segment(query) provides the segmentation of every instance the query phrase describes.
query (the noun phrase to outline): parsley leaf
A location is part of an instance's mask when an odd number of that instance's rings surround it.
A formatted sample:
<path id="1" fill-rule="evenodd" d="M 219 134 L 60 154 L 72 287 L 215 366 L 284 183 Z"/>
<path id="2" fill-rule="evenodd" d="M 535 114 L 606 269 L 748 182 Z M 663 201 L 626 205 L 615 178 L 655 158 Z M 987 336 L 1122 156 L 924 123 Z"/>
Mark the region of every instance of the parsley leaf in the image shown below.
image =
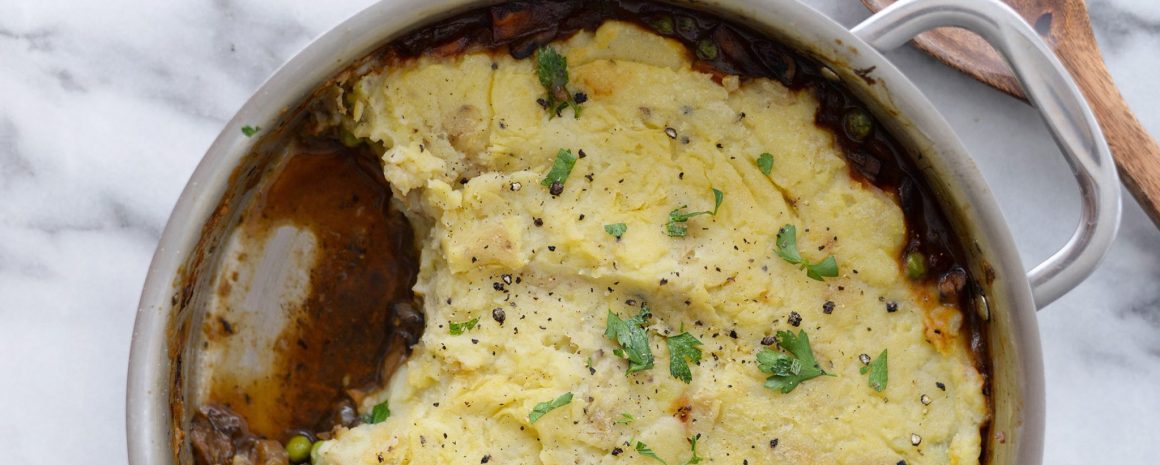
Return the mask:
<path id="1" fill-rule="evenodd" d="M 647 333 L 644 328 L 644 321 L 650 314 L 647 307 L 642 307 L 640 314 L 627 320 L 623 320 L 609 309 L 606 330 L 604 334 L 606 338 L 613 339 L 619 343 L 621 348 L 615 349 L 613 353 L 619 357 L 625 358 L 630 362 L 626 374 L 652 369 L 654 360 L 647 338 Z"/>
<path id="2" fill-rule="evenodd" d="M 697 443 L 701 436 L 700 434 L 695 434 L 697 435 L 687 438 L 691 445 L 692 456 L 686 461 L 686 465 L 694 465 L 699 463 L 703 459 L 697 455 L 696 449 Z"/>
<path id="3" fill-rule="evenodd" d="M 681 212 L 690 205 L 681 205 L 681 208 L 668 212 L 668 223 L 665 224 L 665 232 L 672 238 L 684 238 L 689 232 L 689 228 L 686 224 L 689 219 L 698 216 L 705 215 L 709 215 L 709 211 Z"/>
<path id="4" fill-rule="evenodd" d="M 832 255 L 818 263 L 812 263 L 802 258 L 798 250 L 796 235 L 796 227 L 791 224 L 786 224 L 778 231 L 776 239 L 776 253 L 784 260 L 799 267 L 807 272 L 807 276 L 818 281 L 823 281 L 825 277 L 838 277 L 838 266 L 835 259 Z"/>
<path id="5" fill-rule="evenodd" d="M 667 343 L 670 355 L 670 372 L 674 377 L 687 383 L 691 382 L 692 376 L 690 368 L 687 361 L 691 361 L 695 363 L 699 363 L 702 353 L 698 346 L 703 343 L 687 332 L 684 332 L 676 336 L 666 338 Z"/>
<path id="6" fill-rule="evenodd" d="M 384 401 L 374 406 L 371 412 L 363 416 L 364 423 L 373 424 L 381 423 L 390 417 L 389 402 L 385 400 Z"/>
<path id="7" fill-rule="evenodd" d="M 561 190 L 564 183 L 570 174 L 577 160 L 570 150 L 561 148 L 558 152 L 551 168 L 545 178 L 541 181 L 541 185 L 555 189 L 554 185 L 559 182 Z M 559 192 L 553 192 L 556 196 Z"/>
<path id="8" fill-rule="evenodd" d="M 533 409 L 529 414 L 529 421 L 532 425 L 543 416 L 550 411 L 568 404 L 571 402 L 573 395 L 570 391 L 552 400 L 536 404 Z"/>
<path id="9" fill-rule="evenodd" d="M 467 330 L 473 329 L 478 323 L 480 317 L 477 317 L 462 323 L 449 322 L 449 330 L 451 335 L 461 335 Z"/>
<path id="10" fill-rule="evenodd" d="M 565 108 L 571 107 L 576 118 L 580 118 L 581 108 L 574 95 L 566 89 L 569 82 L 566 58 L 558 53 L 555 49 L 546 46 L 539 49 L 536 54 L 536 70 L 540 82 L 547 92 L 544 106 L 549 111 L 549 117 L 559 116 Z"/>
<path id="11" fill-rule="evenodd" d="M 720 189 L 712 188 L 714 196 L 715 205 L 713 210 L 709 211 L 683 212 L 688 206 L 684 205 L 669 212 L 669 220 L 666 224 L 666 233 L 671 237 L 683 237 L 687 235 L 687 224 L 688 220 L 694 217 L 702 215 L 709 215 L 716 216 L 723 201 L 724 194 Z"/>
<path id="12" fill-rule="evenodd" d="M 247 137 L 252 137 L 261 130 L 260 126 L 254 126 L 246 125 L 241 128 L 241 132 Z"/>
<path id="13" fill-rule="evenodd" d="M 789 352 L 789 354 L 765 348 L 757 354 L 758 367 L 762 372 L 770 374 L 765 383 L 765 387 L 772 389 L 779 390 L 783 393 L 789 393 L 802 382 L 823 375 L 828 375 L 818 364 L 811 349 L 807 333 L 803 329 L 797 336 L 790 331 L 779 331 L 776 336 L 779 347 Z"/>
<path id="14" fill-rule="evenodd" d="M 613 236 L 617 239 L 619 239 L 624 235 L 628 228 L 625 223 L 616 223 L 614 224 L 608 224 L 604 225 L 604 229 L 608 234 Z"/>
<path id="15" fill-rule="evenodd" d="M 643 456 L 652 458 L 662 463 L 667 465 L 665 461 L 662 459 L 652 450 L 645 444 L 639 441 L 636 441 L 635 448 L 638 453 Z"/>
<path id="16" fill-rule="evenodd" d="M 678 222 L 683 223 L 694 217 L 702 215 L 712 214 L 714 212 L 708 211 L 686 212 L 680 212 L 688 206 L 683 204 L 680 208 L 672 210 L 669 215 L 670 219 L 670 222 Z"/>
<path id="17" fill-rule="evenodd" d="M 797 248 L 796 231 L 796 227 L 791 224 L 787 224 L 780 229 L 776 238 L 776 247 L 778 255 L 784 260 L 792 264 L 799 264 L 803 261 Z"/>
<path id="18" fill-rule="evenodd" d="M 671 237 L 683 237 L 687 235 L 687 226 L 678 223 L 670 222 L 666 224 L 666 234 Z"/>
<path id="19" fill-rule="evenodd" d="M 614 421 L 615 424 L 626 425 L 631 423 L 635 420 L 634 416 L 628 413 L 622 413 L 620 418 Z"/>
<path id="20" fill-rule="evenodd" d="M 886 388 L 888 380 L 887 357 L 887 351 L 885 348 L 880 355 L 873 361 L 867 365 L 860 367 L 860 374 L 869 374 L 868 384 L 877 392 L 882 392 Z"/>
<path id="21" fill-rule="evenodd" d="M 838 267 L 835 258 L 831 255 L 819 263 L 805 263 L 805 267 L 808 277 L 819 281 L 823 281 L 825 277 L 834 277 L 838 276 Z"/>
<path id="22" fill-rule="evenodd" d="M 772 171 L 774 161 L 773 157 L 770 153 L 766 152 L 761 154 L 756 161 L 756 164 L 761 172 L 766 176 L 770 175 Z"/>

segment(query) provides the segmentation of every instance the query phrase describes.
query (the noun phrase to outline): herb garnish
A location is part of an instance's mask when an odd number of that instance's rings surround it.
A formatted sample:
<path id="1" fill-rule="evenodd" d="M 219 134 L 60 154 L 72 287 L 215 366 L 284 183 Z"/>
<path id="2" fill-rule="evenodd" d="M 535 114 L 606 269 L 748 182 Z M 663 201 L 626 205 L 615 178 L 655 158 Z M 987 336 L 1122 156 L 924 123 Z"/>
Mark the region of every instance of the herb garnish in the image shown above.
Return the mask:
<path id="1" fill-rule="evenodd" d="M 768 176 L 771 174 L 774 161 L 773 157 L 770 153 L 766 152 L 760 155 L 756 161 L 756 164 L 761 172 L 766 176 Z"/>
<path id="2" fill-rule="evenodd" d="M 777 341 L 780 348 L 789 352 L 789 354 L 765 348 L 757 354 L 758 367 L 762 372 L 770 374 L 764 385 L 767 388 L 779 390 L 783 393 L 789 393 L 803 381 L 827 374 L 818 364 L 811 349 L 807 333 L 803 330 L 796 335 L 789 331 L 778 331 L 777 336 Z"/>
<path id="3" fill-rule="evenodd" d="M 723 192 L 715 188 L 712 188 L 715 204 L 714 209 L 710 211 L 682 212 L 688 205 L 684 205 L 669 212 L 669 220 L 666 224 L 666 233 L 671 237 L 683 237 L 687 235 L 687 224 L 688 220 L 694 217 L 702 215 L 709 215 L 716 216 L 723 201 Z"/>
<path id="4" fill-rule="evenodd" d="M 579 118 L 581 113 L 580 103 L 576 101 L 574 94 L 567 89 L 569 78 L 567 67 L 567 59 L 552 48 L 546 46 L 539 49 L 536 54 L 536 70 L 540 82 L 547 92 L 546 102 L 545 106 L 549 113 L 549 117 L 559 116 L 565 108 L 570 107 L 574 110 L 574 117 Z"/>
<path id="5" fill-rule="evenodd" d="M 692 376 L 690 368 L 687 361 L 691 361 L 695 363 L 699 363 L 702 353 L 698 346 L 703 343 L 687 332 L 683 332 L 679 335 L 666 338 L 667 343 L 670 355 L 670 372 L 674 377 L 687 383 L 691 382 Z"/>
<path id="6" fill-rule="evenodd" d="M 478 323 L 479 319 L 478 317 L 469 320 L 461 323 L 451 322 L 449 324 L 449 330 L 451 335 L 461 335 L 467 330 L 473 329 Z"/>
<path id="7" fill-rule="evenodd" d="M 381 423 L 390 417 L 389 402 L 385 399 L 384 401 L 374 406 L 371 412 L 363 416 L 364 423 L 373 424 Z"/>
<path id="8" fill-rule="evenodd" d="M 548 187 L 552 195 L 559 195 L 562 191 L 564 183 L 570 174 L 577 160 L 570 149 L 561 148 L 558 152 L 553 164 L 545 178 L 541 181 L 541 185 Z"/>
<path id="9" fill-rule="evenodd" d="M 251 137 L 257 133 L 261 130 L 260 126 L 254 126 L 246 125 L 241 128 L 241 132 L 247 137 Z"/>
<path id="10" fill-rule="evenodd" d="M 621 347 L 612 351 L 616 356 L 627 359 L 630 363 L 625 374 L 652 369 L 654 360 L 647 338 L 647 333 L 644 328 L 645 319 L 651 316 L 647 306 L 643 306 L 639 314 L 627 320 L 623 320 L 609 309 L 606 330 L 604 334 L 606 338 L 617 340 Z"/>
<path id="11" fill-rule="evenodd" d="M 604 225 L 604 229 L 607 234 L 614 236 L 618 240 L 624 235 L 628 228 L 625 223 L 617 223 L 613 224 L 608 224 Z"/>
<path id="12" fill-rule="evenodd" d="M 692 456 L 686 461 L 686 465 L 694 465 L 699 463 L 702 459 L 697 453 L 696 448 L 697 442 L 701 436 L 699 433 L 687 439 L 691 445 Z"/>
<path id="13" fill-rule="evenodd" d="M 876 392 L 882 392 L 886 388 L 888 381 L 888 370 L 887 351 L 885 348 L 880 355 L 870 363 L 865 365 L 860 368 L 860 373 L 865 374 L 869 373 L 868 383 Z"/>
<path id="14" fill-rule="evenodd" d="M 789 263 L 798 265 L 807 272 L 807 276 L 818 281 L 823 281 L 825 277 L 838 277 L 838 267 L 835 259 L 832 255 L 818 263 L 812 263 L 802 258 L 798 250 L 796 236 L 796 227 L 791 224 L 786 224 L 777 232 L 776 245 L 776 250 L 779 256 Z"/>
<path id="15" fill-rule="evenodd" d="M 662 459 L 652 450 L 648 446 L 642 442 L 636 440 L 635 449 L 639 454 L 643 456 L 652 458 L 662 463 L 667 465 L 667 463 Z"/>
<path id="16" fill-rule="evenodd" d="M 628 413 L 622 413 L 620 418 L 614 421 L 614 424 L 626 425 L 631 423 L 635 420 L 634 416 Z"/>
<path id="17" fill-rule="evenodd" d="M 566 392 L 555 399 L 545 402 L 541 402 L 535 405 L 533 409 L 529 414 L 529 422 L 533 424 L 539 420 L 543 416 L 550 411 L 568 404 L 572 401 L 573 395 L 571 392 Z"/>

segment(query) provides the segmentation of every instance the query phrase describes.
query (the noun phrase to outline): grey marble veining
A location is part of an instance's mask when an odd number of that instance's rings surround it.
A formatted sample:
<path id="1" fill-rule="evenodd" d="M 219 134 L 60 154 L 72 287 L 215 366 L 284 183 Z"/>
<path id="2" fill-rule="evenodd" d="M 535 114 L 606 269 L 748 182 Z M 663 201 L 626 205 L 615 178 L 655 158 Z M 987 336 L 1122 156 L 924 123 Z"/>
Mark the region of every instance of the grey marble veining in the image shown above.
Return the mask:
<path id="1" fill-rule="evenodd" d="M 1105 52 L 1115 52 L 1127 42 L 1140 39 L 1146 36 L 1160 36 L 1160 16 L 1140 8 L 1141 2 L 1133 2 L 1122 0 L 1097 0 L 1088 3 L 1093 28 L 1099 35 L 1098 39 Z"/>
<path id="2" fill-rule="evenodd" d="M 0 303 L 0 448 L 7 463 L 40 464 L 77 462 L 124 463 L 124 379 L 134 311 L 148 264 L 172 205 L 205 149 L 244 100 L 277 67 L 319 34 L 368 4 L 370 0 L 321 2 L 260 0 L 161 2 L 114 0 L 99 3 L 18 0 L 0 3 Z M 1114 463 L 1140 465 L 1160 463 L 1160 299 L 1160 233 L 1127 196 L 1123 228 L 1109 258 L 1087 282 L 1039 314 L 1047 367 L 1049 420 L 1046 464 Z M 944 113 L 976 158 L 1001 204 L 1028 267 L 1049 255 L 1066 240 L 1078 217 L 1078 195 L 1066 167 L 1034 110 L 946 68 L 911 48 L 888 54 Z M 1098 39 L 1117 85 L 1149 131 L 1160 136 L 1160 2 L 1153 0 L 1091 0 L 1090 5 Z M 868 15 L 855 0 L 811 0 L 810 4 L 849 27 Z"/>

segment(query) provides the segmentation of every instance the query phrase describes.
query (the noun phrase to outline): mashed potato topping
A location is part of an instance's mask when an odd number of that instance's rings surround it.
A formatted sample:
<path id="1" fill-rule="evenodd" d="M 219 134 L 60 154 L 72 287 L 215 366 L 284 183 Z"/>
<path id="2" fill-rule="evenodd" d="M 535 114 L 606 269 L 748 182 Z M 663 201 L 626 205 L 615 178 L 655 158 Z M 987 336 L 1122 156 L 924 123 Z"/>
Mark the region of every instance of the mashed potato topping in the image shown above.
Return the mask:
<path id="1" fill-rule="evenodd" d="M 422 297 L 427 329 L 411 355 L 383 389 L 362 401 L 364 412 L 386 400 L 392 414 L 383 422 L 341 430 L 314 453 L 326 464 L 475 464 L 687 463 L 693 456 L 692 437 L 701 462 L 731 464 L 977 464 L 987 409 L 980 376 L 960 335 L 958 310 L 940 306 L 935 292 L 908 280 L 898 260 L 905 242 L 905 221 L 896 201 L 877 188 L 852 178 L 831 134 L 813 123 L 818 104 L 808 91 L 794 91 L 768 79 L 719 78 L 695 70 L 686 47 L 632 25 L 615 21 L 551 45 L 567 58 L 571 89 L 586 94 L 582 115 L 551 117 L 536 101 L 545 95 L 532 60 L 485 53 L 412 59 L 360 79 L 348 99 L 350 133 L 385 146 L 384 171 L 423 245 L 416 292 Z M 829 375 L 806 380 L 788 393 L 767 388 L 755 355 L 784 330 L 807 332 L 819 366 Z M 610 312 L 627 321 L 646 304 L 652 315 L 643 321 L 655 366 L 630 373 L 617 340 L 605 336 Z M 801 255 L 813 264 L 833 255 L 840 275 L 819 282 L 777 254 L 774 240 L 784 224 L 795 225 Z M 690 363 L 690 383 L 671 375 L 668 337 L 686 332 L 702 342 L 700 363 Z M 579 157 L 557 196 L 542 183 L 561 148 Z M 673 209 L 714 210 L 714 188 L 724 193 L 719 212 L 688 218 L 686 236 L 674 238 L 665 229 Z M 860 355 L 874 357 L 889 350 L 888 383 L 882 393 L 870 388 Z M 531 422 L 532 410 L 567 393 L 573 395 Z M 774 156 L 769 176 L 755 164 L 762 152 Z M 624 223 L 619 239 L 604 226 Z M 928 328 L 937 323 L 941 339 L 929 339 Z"/>

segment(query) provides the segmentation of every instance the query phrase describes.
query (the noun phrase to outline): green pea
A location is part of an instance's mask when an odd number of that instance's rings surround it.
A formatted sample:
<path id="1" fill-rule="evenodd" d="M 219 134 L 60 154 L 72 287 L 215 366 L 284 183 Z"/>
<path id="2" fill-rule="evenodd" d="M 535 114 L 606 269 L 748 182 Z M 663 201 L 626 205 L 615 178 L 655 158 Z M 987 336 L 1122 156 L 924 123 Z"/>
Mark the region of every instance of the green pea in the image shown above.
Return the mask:
<path id="1" fill-rule="evenodd" d="M 347 130 L 343 129 L 340 133 L 340 137 L 341 143 L 345 146 L 349 148 L 354 148 L 360 145 L 363 141 Z"/>
<path id="2" fill-rule="evenodd" d="M 923 278 L 926 273 L 926 260 L 924 255 L 920 252 L 916 251 L 912 251 L 906 255 L 906 268 L 908 277 L 913 280 L 918 280 Z"/>
<path id="3" fill-rule="evenodd" d="M 675 28 L 673 20 L 671 16 L 664 15 L 647 21 L 652 28 L 662 35 L 669 35 L 673 33 Z"/>
<path id="4" fill-rule="evenodd" d="M 856 141 L 864 141 L 872 132 L 874 123 L 870 115 L 864 110 L 857 108 L 849 110 L 844 116 L 843 123 L 847 136 Z"/>
<path id="5" fill-rule="evenodd" d="M 286 450 L 290 460 L 293 463 L 302 463 L 308 461 L 311 457 L 311 452 L 314 445 L 306 436 L 300 435 L 296 435 L 289 440 L 286 445 Z"/>
<path id="6" fill-rule="evenodd" d="M 320 463 L 319 456 L 319 452 L 320 446 L 326 441 L 320 440 L 315 442 L 314 442 L 311 448 L 309 453 L 311 462 L 315 464 Z"/>
<path id="7" fill-rule="evenodd" d="M 685 37 L 695 37 L 697 30 L 696 22 L 692 18 L 687 16 L 676 16 L 675 28 L 678 33 Z"/>
<path id="8" fill-rule="evenodd" d="M 703 60 L 710 61 L 716 59 L 718 55 L 718 48 L 716 44 L 710 40 L 706 39 L 700 41 L 697 46 L 696 52 L 697 56 Z"/>

